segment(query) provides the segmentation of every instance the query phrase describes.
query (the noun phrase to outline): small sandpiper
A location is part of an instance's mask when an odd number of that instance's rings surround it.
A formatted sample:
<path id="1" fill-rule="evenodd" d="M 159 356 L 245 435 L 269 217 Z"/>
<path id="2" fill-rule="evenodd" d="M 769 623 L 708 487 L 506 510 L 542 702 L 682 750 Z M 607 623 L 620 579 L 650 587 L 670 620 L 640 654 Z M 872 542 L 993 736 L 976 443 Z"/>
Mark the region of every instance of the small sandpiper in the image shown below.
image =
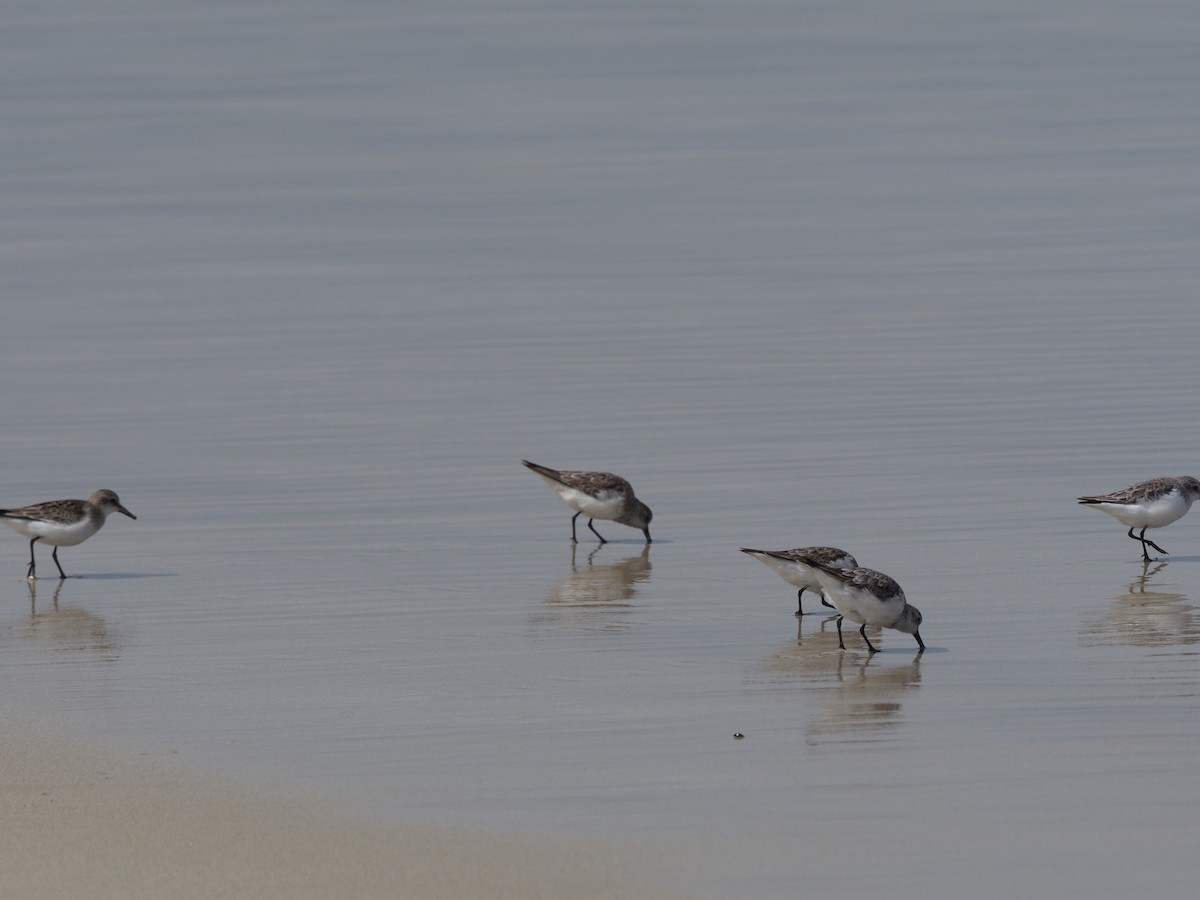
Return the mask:
<path id="1" fill-rule="evenodd" d="M 652 511 L 635 496 L 631 483 L 620 477 L 607 472 L 561 471 L 541 466 L 523 459 L 523 464 L 541 477 L 576 514 L 572 518 L 572 543 L 578 543 L 574 526 L 579 515 L 589 515 L 588 526 L 603 545 L 606 541 L 593 526 L 593 519 L 611 520 L 643 531 L 647 544 L 652 543 L 648 527 L 652 519 Z"/>
<path id="2" fill-rule="evenodd" d="M 1183 517 L 1200 494 L 1200 481 L 1190 476 L 1157 478 L 1137 483 L 1110 494 L 1080 497 L 1077 502 L 1108 513 L 1129 528 L 1128 537 L 1141 542 L 1144 562 L 1151 562 L 1146 545 L 1163 554 L 1168 552 L 1144 536 L 1147 528 L 1159 528 L 1172 523 Z M 1141 528 L 1139 536 L 1134 534 L 1134 528 Z"/>
<path id="3" fill-rule="evenodd" d="M 919 610 L 908 603 L 903 591 L 895 580 L 883 573 L 863 567 L 839 569 L 832 568 L 811 560 L 811 564 L 826 596 L 840 614 L 837 623 L 840 648 L 844 650 L 841 627 L 842 617 L 861 624 L 859 631 L 871 654 L 878 651 L 866 636 L 866 626 L 871 625 L 891 628 L 913 635 L 922 653 L 926 650 L 918 630 L 923 618 Z"/>
<path id="4" fill-rule="evenodd" d="M 27 579 L 36 579 L 34 545 L 39 541 L 55 546 L 51 556 L 60 572 L 60 579 L 67 578 L 58 560 L 57 551 L 60 546 L 73 546 L 81 543 L 99 531 L 111 513 L 119 512 L 133 519 L 138 518 L 121 504 L 116 493 L 105 488 L 95 492 L 86 500 L 73 499 L 49 501 L 14 509 L 0 509 L 0 520 L 18 532 L 30 538 L 30 561 L 27 573 Z"/>

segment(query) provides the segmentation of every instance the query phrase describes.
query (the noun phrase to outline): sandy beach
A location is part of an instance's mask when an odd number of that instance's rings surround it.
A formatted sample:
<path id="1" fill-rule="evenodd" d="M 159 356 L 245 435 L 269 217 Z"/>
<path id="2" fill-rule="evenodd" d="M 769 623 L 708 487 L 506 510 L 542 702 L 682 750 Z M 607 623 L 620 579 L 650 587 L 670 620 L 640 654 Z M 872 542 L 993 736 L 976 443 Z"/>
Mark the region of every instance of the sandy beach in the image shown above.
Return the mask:
<path id="1" fill-rule="evenodd" d="M 535 839 L 372 823 L 330 810 L 316 800 L 284 798 L 134 756 L 56 741 L 8 726 L 0 742 L 3 772 L 0 808 L 6 839 L 0 857 L 0 888 L 5 896 L 123 898 L 375 898 L 622 898 L 664 896 L 633 853 L 595 844 L 544 843 Z"/>

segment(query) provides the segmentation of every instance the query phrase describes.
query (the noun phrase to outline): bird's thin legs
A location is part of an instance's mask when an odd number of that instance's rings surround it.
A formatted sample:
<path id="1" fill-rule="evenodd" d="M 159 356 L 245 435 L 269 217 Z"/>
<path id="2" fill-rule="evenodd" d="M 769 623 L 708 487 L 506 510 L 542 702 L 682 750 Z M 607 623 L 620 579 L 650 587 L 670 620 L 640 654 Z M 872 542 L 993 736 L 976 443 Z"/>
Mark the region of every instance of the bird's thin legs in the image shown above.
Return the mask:
<path id="1" fill-rule="evenodd" d="M 1148 545 L 1160 553 L 1167 554 L 1165 550 L 1151 540 L 1147 539 L 1145 535 L 1146 528 L 1141 529 L 1140 535 L 1135 535 L 1132 526 L 1129 530 L 1128 535 L 1131 539 L 1139 540 L 1142 545 L 1144 562 L 1150 562 L 1151 559 L 1146 548 Z"/>
<path id="2" fill-rule="evenodd" d="M 797 612 L 794 614 L 798 617 L 806 615 L 805 614 L 802 608 L 801 598 L 806 589 L 807 588 L 800 588 L 797 595 L 798 607 Z M 836 609 L 825 597 L 823 593 L 821 596 L 821 604 L 827 608 Z"/>
<path id="3" fill-rule="evenodd" d="M 859 631 L 869 650 L 873 654 L 879 651 L 872 645 L 865 632 L 866 625 L 864 622 Z"/>
<path id="4" fill-rule="evenodd" d="M 60 564 L 57 557 L 57 553 L 58 547 L 55 548 L 52 554 L 52 558 L 55 563 L 57 568 L 60 573 L 60 580 L 65 580 L 67 577 Z"/>
<path id="5" fill-rule="evenodd" d="M 576 521 L 583 512 L 577 512 L 572 518 L 572 543 L 578 543 L 576 532 Z M 588 528 L 595 534 L 601 544 L 608 543 L 596 530 L 593 525 L 593 519 L 588 519 Z"/>
<path id="6" fill-rule="evenodd" d="M 865 634 L 866 624 L 864 623 L 859 631 L 871 654 L 878 652 L 877 648 L 875 648 Z M 845 650 L 842 633 L 842 622 L 844 617 L 839 616 L 836 622 L 839 640 L 839 648 Z"/>
<path id="7" fill-rule="evenodd" d="M 1141 534 L 1143 541 L 1148 544 L 1160 553 L 1166 554 L 1169 553 L 1151 540 L 1145 537 L 1145 528 L 1143 528 Z"/>

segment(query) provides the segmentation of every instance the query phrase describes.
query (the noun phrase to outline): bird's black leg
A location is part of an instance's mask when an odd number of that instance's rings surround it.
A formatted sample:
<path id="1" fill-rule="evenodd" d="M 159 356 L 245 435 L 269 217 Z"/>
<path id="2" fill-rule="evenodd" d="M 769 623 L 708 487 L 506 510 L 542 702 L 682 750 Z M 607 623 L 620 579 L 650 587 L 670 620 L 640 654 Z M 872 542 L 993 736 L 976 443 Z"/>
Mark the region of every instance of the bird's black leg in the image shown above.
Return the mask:
<path id="1" fill-rule="evenodd" d="M 805 590 L 804 588 L 800 588 L 797 595 L 798 607 L 797 612 L 794 614 L 798 617 L 805 615 L 802 608 L 801 598 Z"/>
<path id="2" fill-rule="evenodd" d="M 1167 554 L 1165 550 L 1152 541 L 1145 537 L 1146 528 L 1142 529 L 1140 535 L 1135 535 L 1133 527 L 1130 527 L 1128 534 L 1129 538 L 1141 541 L 1144 562 L 1148 562 L 1152 561 L 1147 549 L 1147 544 L 1160 553 Z"/>
<path id="3" fill-rule="evenodd" d="M 836 609 L 833 604 L 830 603 L 822 593 L 821 602 L 822 605 L 832 609 Z"/>
<path id="4" fill-rule="evenodd" d="M 66 579 L 67 577 L 63 571 L 57 557 L 57 553 L 58 547 L 56 547 L 52 553 L 52 558 L 58 568 L 60 575 L 60 580 Z"/>
<path id="5" fill-rule="evenodd" d="M 866 624 L 864 623 L 860 629 L 860 634 L 867 645 L 871 654 L 873 654 L 879 651 L 872 645 L 865 632 Z"/>
<path id="6" fill-rule="evenodd" d="M 1149 563 L 1151 559 L 1146 548 L 1146 541 L 1134 534 L 1134 530 L 1131 526 L 1128 533 L 1128 537 L 1135 540 L 1140 540 L 1143 552 L 1144 563 Z"/>
<path id="7" fill-rule="evenodd" d="M 1148 544 L 1159 552 L 1165 554 L 1170 554 L 1151 540 L 1145 538 L 1145 528 L 1143 528 L 1141 534 L 1141 538 L 1144 544 Z"/>
<path id="8" fill-rule="evenodd" d="M 918 655 L 924 652 L 926 648 L 918 632 L 914 632 L 914 636 L 919 646 L 919 653 Z"/>
<path id="9" fill-rule="evenodd" d="M 572 543 L 578 543 L 575 530 L 575 525 L 576 521 L 581 514 L 581 512 L 577 512 L 572 518 L 571 522 L 572 526 Z"/>
<path id="10" fill-rule="evenodd" d="M 589 529 L 593 531 L 596 536 L 601 544 L 608 543 L 596 530 L 593 525 L 593 519 L 589 519 L 588 524 Z"/>
<path id="11" fill-rule="evenodd" d="M 652 540 L 648 528 L 644 528 L 643 530 L 646 540 L 646 544 L 652 543 Z"/>
<path id="12" fill-rule="evenodd" d="M 838 616 L 836 623 L 839 640 L 839 649 L 845 650 L 842 634 L 842 627 L 843 616 Z"/>
<path id="13" fill-rule="evenodd" d="M 27 572 L 27 579 L 36 579 L 36 573 L 35 575 L 36 568 L 35 563 L 34 544 L 40 539 L 36 537 L 30 540 L 30 547 L 31 557 L 29 566 Z"/>

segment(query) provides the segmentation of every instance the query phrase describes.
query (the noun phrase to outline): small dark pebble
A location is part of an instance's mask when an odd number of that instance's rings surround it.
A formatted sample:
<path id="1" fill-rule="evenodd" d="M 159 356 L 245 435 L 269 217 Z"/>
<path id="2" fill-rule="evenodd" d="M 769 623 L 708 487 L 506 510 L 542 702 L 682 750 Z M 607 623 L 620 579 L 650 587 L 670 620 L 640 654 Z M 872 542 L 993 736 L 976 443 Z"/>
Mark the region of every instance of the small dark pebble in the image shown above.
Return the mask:
<path id="1" fill-rule="evenodd" d="M 734 739 L 739 740 L 743 739 L 744 738 L 744 734 L 739 732 L 733 735 Z"/>

